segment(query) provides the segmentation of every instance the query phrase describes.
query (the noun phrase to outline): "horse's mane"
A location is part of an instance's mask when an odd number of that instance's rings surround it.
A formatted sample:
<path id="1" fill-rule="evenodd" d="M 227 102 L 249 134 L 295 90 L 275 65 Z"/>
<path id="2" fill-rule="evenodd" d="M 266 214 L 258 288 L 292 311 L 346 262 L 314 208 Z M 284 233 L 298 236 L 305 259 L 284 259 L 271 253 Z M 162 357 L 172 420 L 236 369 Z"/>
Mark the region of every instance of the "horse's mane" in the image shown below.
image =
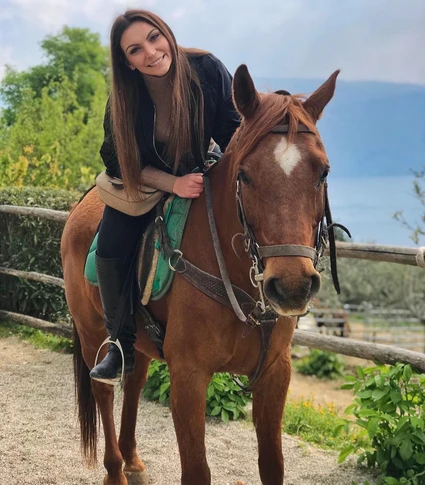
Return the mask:
<path id="1" fill-rule="evenodd" d="M 317 132 L 316 126 L 302 106 L 303 95 L 285 95 L 274 93 L 267 94 L 259 93 L 260 99 L 260 103 L 253 116 L 248 119 L 244 119 L 231 141 L 226 152 L 231 153 L 234 158 L 234 167 L 238 167 L 240 163 L 269 132 L 276 126 L 283 123 L 289 123 L 289 129 L 287 137 L 288 142 L 288 146 L 292 143 L 297 132 L 299 123 L 303 124 L 309 129 L 315 133 Z"/>

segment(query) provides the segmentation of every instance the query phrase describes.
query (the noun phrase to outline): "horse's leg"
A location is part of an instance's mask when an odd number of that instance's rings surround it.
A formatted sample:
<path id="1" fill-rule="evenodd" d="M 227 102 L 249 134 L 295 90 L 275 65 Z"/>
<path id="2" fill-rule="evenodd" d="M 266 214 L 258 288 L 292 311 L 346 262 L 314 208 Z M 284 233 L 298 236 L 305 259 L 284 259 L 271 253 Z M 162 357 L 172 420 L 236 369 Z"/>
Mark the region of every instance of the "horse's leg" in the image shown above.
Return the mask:
<path id="1" fill-rule="evenodd" d="M 276 361 L 266 370 L 261 378 L 258 382 L 253 393 L 253 420 L 256 430 L 258 442 L 259 458 L 258 460 L 261 480 L 263 485 L 282 485 L 284 476 L 284 460 L 282 452 L 282 420 L 284 405 L 291 376 L 290 351 L 289 346 Z"/>
<path id="2" fill-rule="evenodd" d="M 169 362 L 171 384 L 170 389 L 170 398 L 173 420 L 179 448 L 181 467 L 181 485 L 188 485 L 200 484 L 211 485 L 211 474 L 206 460 L 205 437 L 205 425 L 206 391 L 212 375 L 200 367 L 200 361 L 196 362 L 190 359 L 190 350 L 180 356 L 179 360 Z"/>
<path id="3" fill-rule="evenodd" d="M 124 394 L 119 441 L 119 448 L 125 463 L 124 472 L 130 485 L 148 485 L 148 478 L 144 463 L 140 459 L 137 454 L 135 434 L 136 423 L 140 393 L 147 379 L 147 372 L 151 359 L 140 352 L 135 352 L 135 368 L 134 373 L 126 377 L 124 387 Z"/>
<path id="4" fill-rule="evenodd" d="M 121 452 L 119 448 L 116 434 L 113 413 L 114 391 L 114 386 L 92 380 L 92 388 L 100 413 L 104 430 L 105 444 L 104 465 L 107 471 L 107 474 L 104 479 L 104 485 L 128 485 L 127 479 L 122 469 L 123 459 Z"/>

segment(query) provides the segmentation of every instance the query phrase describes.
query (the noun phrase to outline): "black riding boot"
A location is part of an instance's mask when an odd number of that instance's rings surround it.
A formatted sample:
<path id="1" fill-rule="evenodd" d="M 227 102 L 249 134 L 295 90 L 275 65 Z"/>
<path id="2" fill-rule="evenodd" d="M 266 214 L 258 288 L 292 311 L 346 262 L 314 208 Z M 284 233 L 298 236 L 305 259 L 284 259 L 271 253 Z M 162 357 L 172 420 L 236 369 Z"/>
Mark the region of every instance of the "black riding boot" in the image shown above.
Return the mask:
<path id="1" fill-rule="evenodd" d="M 96 268 L 100 293 L 106 328 L 110 337 L 112 336 L 111 341 L 115 341 L 114 336 L 121 345 L 124 356 L 124 374 L 131 374 L 134 370 L 134 347 L 136 328 L 135 317 L 129 312 L 130 301 L 131 295 L 128 295 L 124 311 L 121 320 L 121 328 L 117 331 L 116 326 L 120 323 L 115 321 L 122 291 L 127 274 L 121 260 L 116 258 L 102 258 L 96 254 Z M 90 371 L 90 378 L 113 385 L 119 381 L 122 373 L 122 358 L 120 348 L 114 343 L 109 343 L 109 348 L 106 357 Z"/>

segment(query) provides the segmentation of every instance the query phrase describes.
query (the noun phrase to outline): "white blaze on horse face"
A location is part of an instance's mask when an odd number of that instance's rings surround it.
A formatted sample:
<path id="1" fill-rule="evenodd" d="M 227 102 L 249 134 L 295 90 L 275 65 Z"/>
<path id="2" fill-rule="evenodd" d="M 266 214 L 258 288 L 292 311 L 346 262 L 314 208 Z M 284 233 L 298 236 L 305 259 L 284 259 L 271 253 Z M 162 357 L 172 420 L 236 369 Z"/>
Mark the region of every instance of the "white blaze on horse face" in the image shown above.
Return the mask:
<path id="1" fill-rule="evenodd" d="M 290 175 L 292 171 L 301 159 L 301 154 L 296 145 L 292 143 L 289 147 L 287 141 L 286 137 L 282 137 L 276 146 L 274 150 L 275 159 L 279 164 L 284 171 L 286 175 Z"/>

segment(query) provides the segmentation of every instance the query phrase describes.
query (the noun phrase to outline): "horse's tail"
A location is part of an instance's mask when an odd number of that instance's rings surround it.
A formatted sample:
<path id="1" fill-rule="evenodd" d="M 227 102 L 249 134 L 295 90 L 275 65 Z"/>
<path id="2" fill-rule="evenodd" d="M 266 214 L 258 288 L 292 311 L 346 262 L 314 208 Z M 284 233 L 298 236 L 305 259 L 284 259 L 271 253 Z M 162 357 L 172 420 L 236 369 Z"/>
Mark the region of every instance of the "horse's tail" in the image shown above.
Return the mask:
<path id="1" fill-rule="evenodd" d="M 78 416 L 80 425 L 81 445 L 84 458 L 89 468 L 97 464 L 97 432 L 98 418 L 96 402 L 92 391 L 91 382 L 89 375 L 89 370 L 83 358 L 80 339 L 74 322 L 74 351 L 73 355 L 75 390 L 75 395 L 78 406 Z"/>

